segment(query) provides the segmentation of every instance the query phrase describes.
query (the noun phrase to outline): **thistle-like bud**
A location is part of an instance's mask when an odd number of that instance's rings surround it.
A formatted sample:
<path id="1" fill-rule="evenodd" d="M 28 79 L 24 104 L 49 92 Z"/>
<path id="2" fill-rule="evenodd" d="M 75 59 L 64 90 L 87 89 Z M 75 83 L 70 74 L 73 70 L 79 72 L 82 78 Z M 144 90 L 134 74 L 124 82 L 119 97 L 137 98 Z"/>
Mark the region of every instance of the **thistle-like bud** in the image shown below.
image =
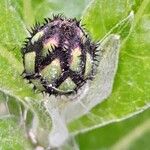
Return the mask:
<path id="1" fill-rule="evenodd" d="M 31 37 L 27 38 L 25 45 L 22 49 L 23 60 L 24 68 L 23 76 L 27 79 L 33 84 L 35 88 L 43 92 L 50 93 L 48 94 L 63 95 L 70 94 L 75 92 L 89 80 L 93 79 L 96 72 L 97 62 L 97 45 L 93 42 L 91 40 L 80 24 L 80 22 L 75 19 L 67 19 L 59 15 L 53 17 L 53 19 L 45 19 L 45 22 L 42 26 L 37 23 L 30 33 Z"/>

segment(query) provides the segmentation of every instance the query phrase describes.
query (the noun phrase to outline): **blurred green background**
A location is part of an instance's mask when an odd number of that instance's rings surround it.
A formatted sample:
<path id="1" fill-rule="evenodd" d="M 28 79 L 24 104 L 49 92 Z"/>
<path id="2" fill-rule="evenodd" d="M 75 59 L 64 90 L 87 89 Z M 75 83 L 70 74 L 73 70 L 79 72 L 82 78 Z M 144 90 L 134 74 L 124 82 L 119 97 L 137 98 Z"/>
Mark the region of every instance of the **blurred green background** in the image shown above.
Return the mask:
<path id="1" fill-rule="evenodd" d="M 2 100 L 1 92 L 8 96 L 6 90 L 11 91 L 15 95 L 12 95 L 23 99 L 25 96 L 32 97 L 36 97 L 35 93 L 20 79 L 19 80 L 20 74 L 14 74 L 14 70 L 21 70 L 19 64 L 21 60 L 20 48 L 27 34 L 26 29 L 33 25 L 37 21 L 43 22 L 43 18 L 52 16 L 52 14 L 62 13 L 68 17 L 77 17 L 78 19 L 82 18 L 92 37 L 97 40 L 101 39 L 113 26 L 128 15 L 131 10 L 133 10 L 135 14 L 135 19 L 132 25 L 126 24 L 120 29 L 119 27 L 115 33 L 121 34 L 122 44 L 118 71 L 116 76 L 112 95 L 105 101 L 94 108 L 91 112 L 94 118 L 91 119 L 92 116 L 86 115 L 79 119 L 74 121 L 68 125 L 69 131 L 74 134 L 78 132 L 75 138 L 81 150 L 150 150 L 150 118 L 149 120 L 150 112 L 149 108 L 150 104 L 150 0 L 93 0 L 95 1 L 87 0 L 1 0 L 0 3 L 0 90 L 0 97 Z M 19 129 L 14 118 L 9 118 L 11 119 L 0 120 L 0 149 L 5 150 L 16 150 L 27 149 L 28 142 L 24 140 L 23 134 Z M 88 129 L 92 127 L 93 130 L 85 133 L 82 133 L 84 129 Z M 7 53 L 9 52 L 14 56 L 13 58 Z M 101 126 L 95 130 L 95 126 Z M 17 49 L 13 49 L 14 45 Z M 21 87 L 20 91 L 16 91 Z M 6 53 L 3 52 L 5 48 Z"/>
<path id="2" fill-rule="evenodd" d="M 150 111 L 149 109 L 141 113 L 126 120 L 120 122 L 114 123 L 112 123 L 103 127 L 87 132 L 89 133 L 80 134 L 77 136 L 76 137 L 77 143 L 78 143 L 81 150 L 149 150 L 150 148 Z"/>

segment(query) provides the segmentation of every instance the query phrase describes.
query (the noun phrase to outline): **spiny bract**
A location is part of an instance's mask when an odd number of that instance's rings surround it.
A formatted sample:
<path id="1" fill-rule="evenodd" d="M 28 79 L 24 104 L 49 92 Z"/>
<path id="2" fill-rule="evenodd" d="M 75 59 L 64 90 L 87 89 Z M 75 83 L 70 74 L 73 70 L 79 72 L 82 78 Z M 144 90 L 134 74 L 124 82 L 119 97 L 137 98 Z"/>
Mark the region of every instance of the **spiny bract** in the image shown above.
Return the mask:
<path id="1" fill-rule="evenodd" d="M 50 94 L 61 95 L 71 94 L 75 92 L 89 80 L 93 79 L 95 74 L 98 63 L 97 58 L 97 44 L 91 41 L 91 40 L 80 24 L 80 22 L 75 19 L 68 19 L 59 15 L 53 17 L 53 19 L 45 19 L 45 23 L 41 25 L 37 23 L 30 33 L 30 37 L 26 40 L 22 50 L 23 61 L 24 67 L 23 77 L 29 80 L 34 86 L 34 88 L 40 90 L 41 92 L 45 92 Z"/>

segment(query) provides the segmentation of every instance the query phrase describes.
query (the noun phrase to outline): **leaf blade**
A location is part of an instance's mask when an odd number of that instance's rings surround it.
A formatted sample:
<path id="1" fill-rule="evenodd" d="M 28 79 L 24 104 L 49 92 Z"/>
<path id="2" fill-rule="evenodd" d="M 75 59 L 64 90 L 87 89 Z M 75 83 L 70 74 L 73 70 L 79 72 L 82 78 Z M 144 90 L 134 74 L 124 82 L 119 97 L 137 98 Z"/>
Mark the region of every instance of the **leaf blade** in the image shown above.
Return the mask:
<path id="1" fill-rule="evenodd" d="M 116 76 L 112 94 L 109 98 L 100 104 L 95 107 L 90 113 L 93 113 L 93 121 L 88 114 L 73 122 L 69 124 L 69 128 L 71 133 L 77 134 L 81 132 L 85 132 L 93 129 L 110 123 L 110 122 L 119 121 L 140 112 L 149 107 L 150 93 L 150 86 L 146 81 L 150 80 L 148 68 L 150 64 L 148 60 L 149 60 L 150 51 L 149 48 L 150 43 L 146 40 L 149 34 L 149 30 L 147 30 L 143 23 L 143 16 L 142 14 L 140 20 L 135 28 L 132 32 L 125 43 L 123 43 L 120 55 L 119 66 Z M 93 36 L 96 38 L 104 34 L 100 32 Z M 93 34 L 97 31 L 97 29 L 93 30 L 95 26 L 94 23 L 91 30 Z M 150 13 L 145 10 L 144 13 Z M 148 22 L 149 18 L 144 21 Z M 148 3 L 147 8 L 148 10 Z M 141 5 L 139 8 L 140 9 Z M 111 13 L 113 12 L 108 12 Z"/>

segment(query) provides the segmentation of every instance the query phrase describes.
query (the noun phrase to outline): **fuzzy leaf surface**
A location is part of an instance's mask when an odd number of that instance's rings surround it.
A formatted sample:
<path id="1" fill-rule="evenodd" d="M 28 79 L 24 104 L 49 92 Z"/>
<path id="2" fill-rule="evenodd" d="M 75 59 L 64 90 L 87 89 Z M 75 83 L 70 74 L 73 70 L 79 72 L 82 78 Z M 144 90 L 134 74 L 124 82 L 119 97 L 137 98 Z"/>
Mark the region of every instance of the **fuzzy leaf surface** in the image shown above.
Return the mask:
<path id="1" fill-rule="evenodd" d="M 149 15 L 150 15 L 149 6 L 150 2 L 149 0 L 145 0 L 140 3 L 130 3 L 130 0 L 127 6 L 125 1 L 117 1 L 119 0 L 111 1 L 106 1 L 94 0 L 85 12 L 83 17 L 82 17 L 92 35 L 95 39 L 99 39 L 109 32 L 113 26 L 131 10 L 135 10 L 135 18 L 131 26 L 131 29 L 128 28 L 121 32 L 122 42 L 120 53 L 119 64 L 117 73 L 115 79 L 112 93 L 109 98 L 91 110 L 91 112 L 83 117 L 73 122 L 69 126 L 70 132 L 77 134 L 78 133 L 87 131 L 102 126 L 106 124 L 124 119 L 133 115 L 149 107 L 150 99 L 150 85 L 148 81 L 150 81 L 150 70 L 148 69 L 150 66 L 150 44 L 149 40 L 150 32 L 148 24 L 150 20 Z M 94 119 L 91 119 L 91 116 L 94 116 Z M 106 7 L 110 5 L 112 7 Z"/>

